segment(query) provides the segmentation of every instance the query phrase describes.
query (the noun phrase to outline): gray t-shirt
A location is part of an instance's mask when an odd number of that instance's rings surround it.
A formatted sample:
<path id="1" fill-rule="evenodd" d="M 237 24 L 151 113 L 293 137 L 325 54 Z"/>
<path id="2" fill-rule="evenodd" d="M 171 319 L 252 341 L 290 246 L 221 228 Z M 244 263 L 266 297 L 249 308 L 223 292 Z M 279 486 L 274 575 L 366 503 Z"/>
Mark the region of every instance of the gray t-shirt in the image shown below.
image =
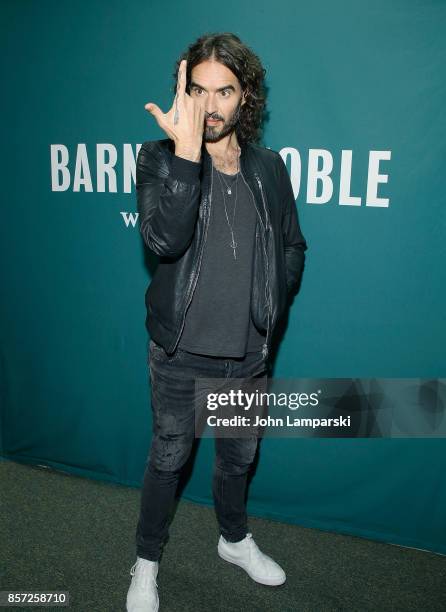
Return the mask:
<path id="1" fill-rule="evenodd" d="M 243 357 L 247 352 L 260 351 L 266 337 L 258 331 L 251 320 L 250 307 L 255 233 L 257 214 L 250 190 L 246 186 L 240 174 L 230 175 L 220 172 L 214 167 L 211 209 L 211 214 L 200 272 L 192 300 L 186 314 L 185 325 L 178 346 L 184 350 L 205 355 L 229 357 Z M 227 216 L 233 228 L 234 238 L 237 244 L 235 259 L 233 249 L 230 245 L 232 238 L 225 211 L 222 189 L 225 195 Z M 234 218 L 234 204 L 237 191 L 237 203 Z M 231 194 L 227 193 L 226 186 L 231 189 Z"/>

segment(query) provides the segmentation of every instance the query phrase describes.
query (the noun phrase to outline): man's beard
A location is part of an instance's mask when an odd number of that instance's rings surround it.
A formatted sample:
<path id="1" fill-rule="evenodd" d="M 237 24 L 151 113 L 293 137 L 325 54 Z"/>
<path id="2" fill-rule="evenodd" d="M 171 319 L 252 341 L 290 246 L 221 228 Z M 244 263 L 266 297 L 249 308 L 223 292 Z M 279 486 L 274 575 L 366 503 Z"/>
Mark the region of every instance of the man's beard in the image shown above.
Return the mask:
<path id="1" fill-rule="evenodd" d="M 212 115 L 205 118 L 205 124 L 203 136 L 203 141 L 212 143 L 220 140 L 232 132 L 238 124 L 240 118 L 241 100 L 240 100 L 231 117 L 227 122 L 223 122 L 222 126 L 219 131 L 219 124 L 214 126 L 206 124 L 206 119 L 223 119 L 217 115 Z"/>

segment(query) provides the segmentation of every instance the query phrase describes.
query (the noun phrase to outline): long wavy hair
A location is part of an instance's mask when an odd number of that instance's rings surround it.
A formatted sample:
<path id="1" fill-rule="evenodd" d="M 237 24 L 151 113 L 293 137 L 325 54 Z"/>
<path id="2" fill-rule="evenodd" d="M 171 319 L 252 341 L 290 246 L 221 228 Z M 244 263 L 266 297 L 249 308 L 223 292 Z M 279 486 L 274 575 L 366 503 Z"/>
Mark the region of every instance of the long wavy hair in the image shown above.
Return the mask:
<path id="1" fill-rule="evenodd" d="M 224 65 L 234 73 L 238 79 L 245 96 L 246 101 L 240 109 L 240 117 L 235 129 L 239 142 L 258 142 L 261 138 L 262 134 L 266 96 L 264 81 L 266 71 L 263 67 L 259 58 L 250 48 L 243 44 L 239 37 L 229 32 L 221 33 L 206 33 L 189 46 L 176 62 L 174 74 L 174 84 L 172 90 L 175 96 L 180 61 L 187 59 L 186 92 L 190 95 L 190 85 L 192 69 L 200 63 L 210 59 L 214 59 Z"/>

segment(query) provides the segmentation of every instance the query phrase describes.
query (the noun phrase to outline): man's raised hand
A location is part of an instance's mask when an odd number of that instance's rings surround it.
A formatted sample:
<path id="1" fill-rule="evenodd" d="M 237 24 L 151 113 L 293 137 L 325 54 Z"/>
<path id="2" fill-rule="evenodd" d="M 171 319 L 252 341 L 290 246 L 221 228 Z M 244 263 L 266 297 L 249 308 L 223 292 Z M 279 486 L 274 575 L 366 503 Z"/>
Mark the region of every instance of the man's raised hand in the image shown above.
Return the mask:
<path id="1" fill-rule="evenodd" d="M 158 124 L 175 143 L 175 154 L 195 162 L 200 160 L 204 123 L 204 109 L 199 103 L 186 92 L 186 73 L 187 63 L 184 58 L 180 64 L 178 71 L 176 94 L 171 108 L 167 113 L 163 113 L 157 105 L 153 103 L 147 103 L 144 108 L 154 116 Z"/>

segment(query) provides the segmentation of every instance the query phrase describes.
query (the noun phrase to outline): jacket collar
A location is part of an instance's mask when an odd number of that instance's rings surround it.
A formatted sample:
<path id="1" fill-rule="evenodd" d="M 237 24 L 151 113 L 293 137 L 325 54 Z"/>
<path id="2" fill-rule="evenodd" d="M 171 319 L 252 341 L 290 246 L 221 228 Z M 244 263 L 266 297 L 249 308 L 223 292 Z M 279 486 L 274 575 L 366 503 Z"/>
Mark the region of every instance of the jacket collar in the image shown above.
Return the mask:
<path id="1" fill-rule="evenodd" d="M 256 200 L 259 212 L 263 222 L 267 224 L 266 212 L 262 202 L 262 194 L 259 187 L 258 180 L 260 180 L 261 174 L 257 161 L 255 151 L 250 143 L 246 143 L 240 142 L 241 151 L 240 158 L 240 168 Z M 202 144 L 202 151 L 203 163 L 201 173 L 201 178 L 204 188 L 202 193 L 204 198 L 207 199 L 210 186 L 211 173 L 212 167 L 212 159 L 206 148 L 204 141 Z M 162 141 L 168 148 L 173 155 L 175 148 L 173 139 L 166 138 Z"/>

